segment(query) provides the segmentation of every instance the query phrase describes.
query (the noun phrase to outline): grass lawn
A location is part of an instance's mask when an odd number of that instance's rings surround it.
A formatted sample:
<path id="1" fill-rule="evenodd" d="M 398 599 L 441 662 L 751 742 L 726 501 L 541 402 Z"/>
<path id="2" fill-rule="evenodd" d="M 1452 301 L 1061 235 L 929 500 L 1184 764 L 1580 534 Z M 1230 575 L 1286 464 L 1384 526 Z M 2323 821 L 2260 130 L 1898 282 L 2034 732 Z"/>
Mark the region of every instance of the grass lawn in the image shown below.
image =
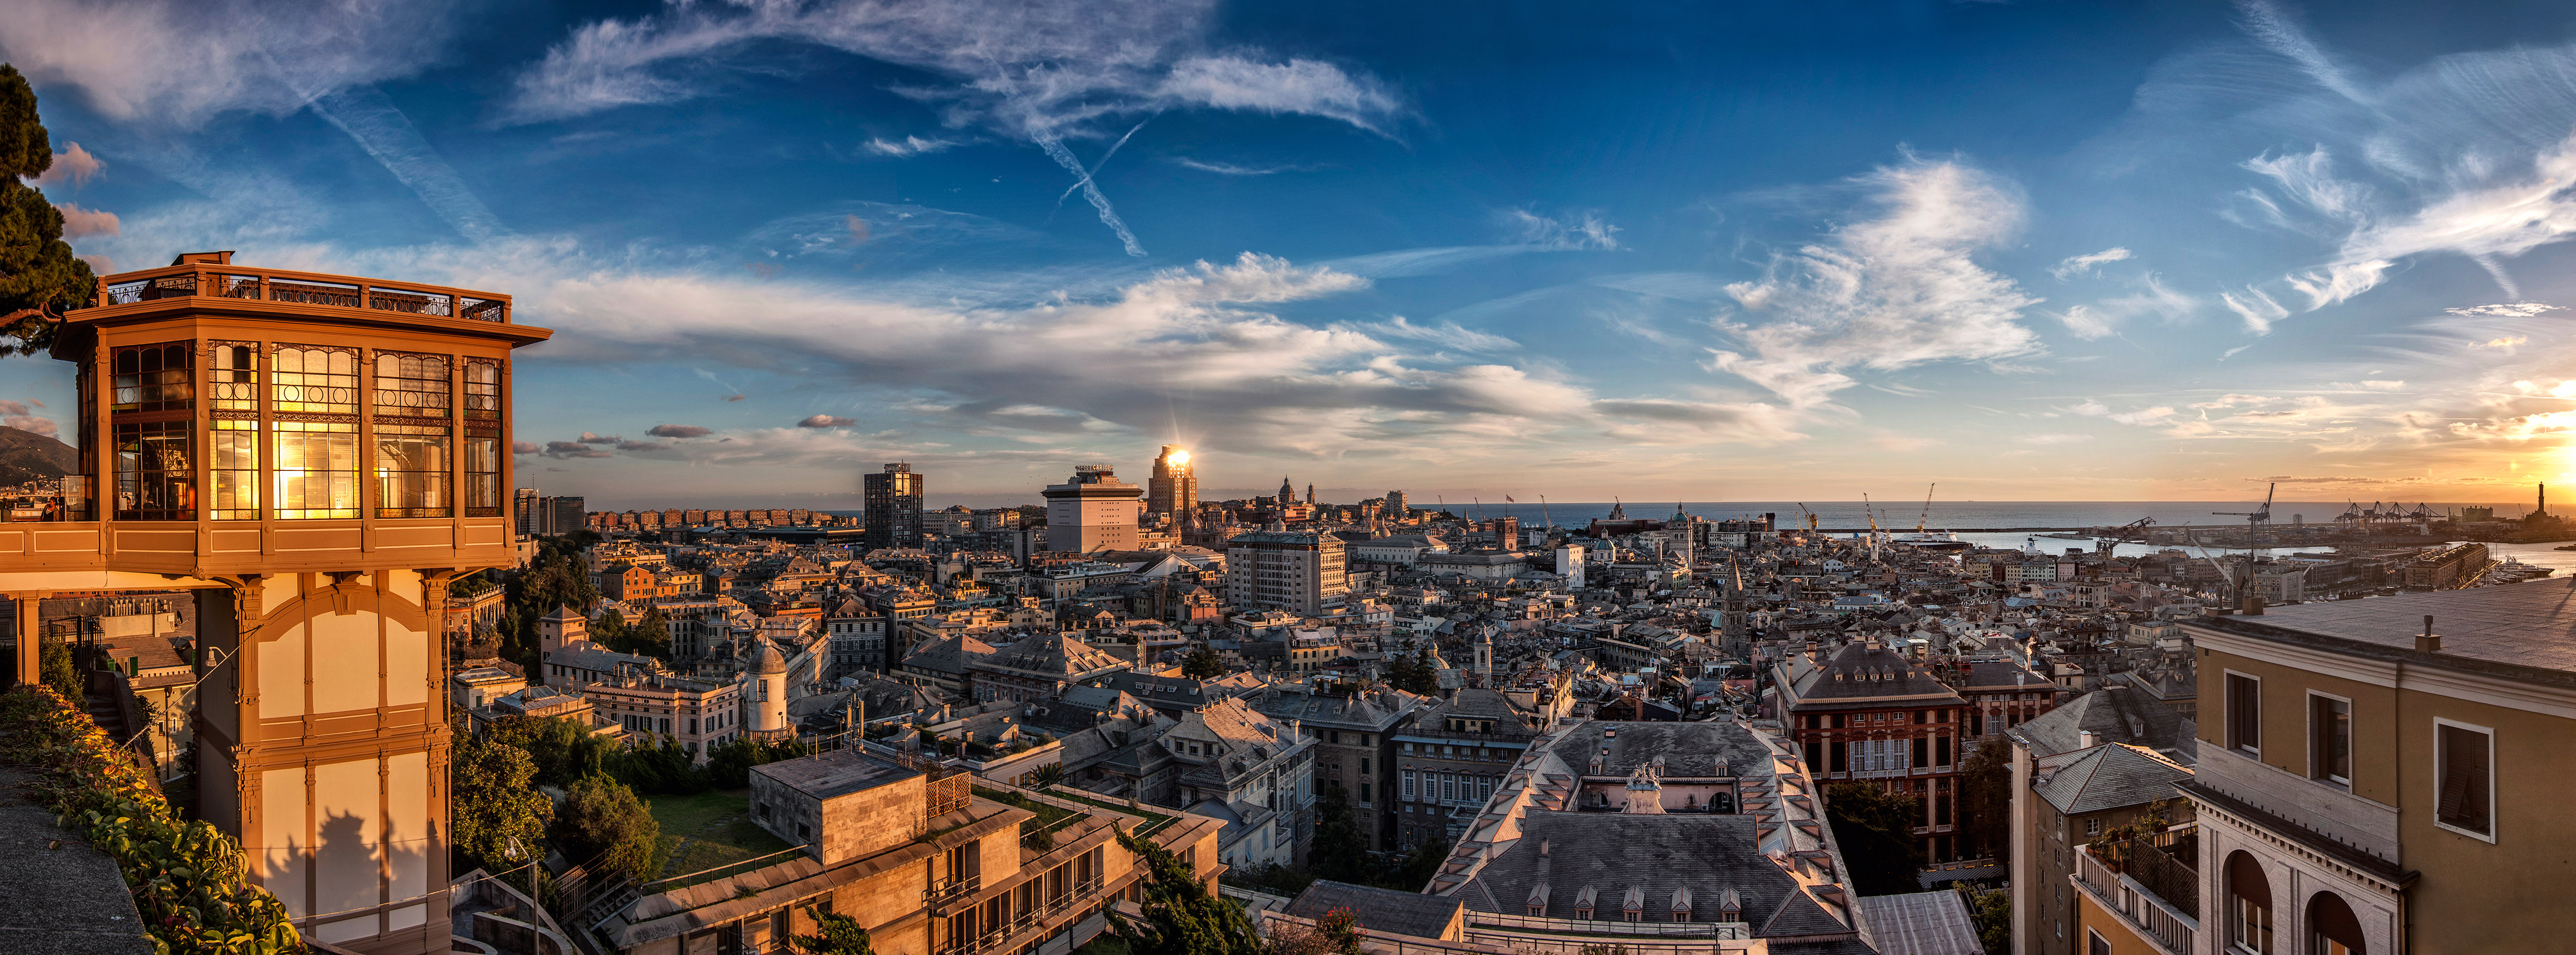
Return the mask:
<path id="1" fill-rule="evenodd" d="M 656 795 L 643 797 L 661 830 L 655 854 L 660 879 L 679 876 L 793 848 L 752 823 L 748 816 L 748 790 L 729 790 L 687 795 Z"/>

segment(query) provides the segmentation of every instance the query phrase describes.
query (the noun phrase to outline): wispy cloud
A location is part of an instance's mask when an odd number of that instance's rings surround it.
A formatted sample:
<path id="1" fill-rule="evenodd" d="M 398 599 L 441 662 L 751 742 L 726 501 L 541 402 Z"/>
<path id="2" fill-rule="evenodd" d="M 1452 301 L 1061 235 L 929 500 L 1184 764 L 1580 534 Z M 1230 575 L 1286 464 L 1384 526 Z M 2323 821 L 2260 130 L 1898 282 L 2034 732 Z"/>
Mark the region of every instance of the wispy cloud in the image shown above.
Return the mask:
<path id="1" fill-rule="evenodd" d="M 863 145 L 866 150 L 880 155 L 899 158 L 941 152 L 963 144 L 957 140 L 942 138 L 925 138 L 913 135 L 908 135 L 899 140 L 890 140 L 883 138 L 871 138 Z"/>
<path id="2" fill-rule="evenodd" d="M 2096 274 L 2096 267 L 2105 263 L 2127 260 L 2133 258 L 2133 253 L 2125 247 L 2113 247 L 2099 252 L 2068 257 L 2050 269 L 2052 275 L 2061 281 L 2066 281 L 2079 274 Z"/>
<path id="3" fill-rule="evenodd" d="M 1179 156 L 1168 157 L 1174 164 L 1192 169 L 1221 175 L 1250 177 L 1274 175 L 1279 173 L 1311 171 L 1319 167 L 1303 165 L 1287 165 L 1251 166 Z"/>
<path id="4" fill-rule="evenodd" d="M 2451 308 L 2444 309 L 2445 314 L 2469 316 L 2532 317 L 2561 307 L 2539 302 L 2526 301 Z"/>
<path id="5" fill-rule="evenodd" d="M 461 19 L 462 6 L 440 3 L 352 3 L 312 0 L 251 3 L 204 3 L 175 0 L 14 0 L 0 23 L 0 53 L 40 88 L 55 84 L 76 88 L 91 107 L 111 120 L 193 128 L 222 113 L 240 110 L 281 116 L 299 110 L 317 96 L 346 88 L 407 76 L 439 62 Z"/>
<path id="6" fill-rule="evenodd" d="M 2007 184 L 1957 161 L 1910 160 L 1860 178 L 1875 195 L 1866 217 L 1837 228 L 1825 240 L 1773 258 L 1763 278 L 1727 287 L 1749 318 L 1721 323 L 1744 344 L 1738 349 L 1711 349 L 1711 368 L 1743 377 L 1801 408 L 1815 406 L 1855 383 L 1847 369 L 1893 370 L 1938 361 L 2001 359 L 2035 353 L 2041 346 L 2021 320 L 2021 310 L 2039 302 L 2010 279 L 1977 265 L 1972 254 L 2011 235 L 2023 221 L 2023 206 Z"/>
<path id="7" fill-rule="evenodd" d="M 370 85 L 319 92 L 310 103 L 317 114 L 344 132 L 416 194 L 436 214 L 469 241 L 485 242 L 511 233 L 384 94 Z"/>
<path id="8" fill-rule="evenodd" d="M 1513 350 L 1520 347 L 1518 343 L 1508 338 L 1466 328 L 1453 321 L 1426 326 L 1412 323 L 1403 316 L 1397 316 L 1388 321 L 1373 323 L 1346 323 L 1337 327 L 1361 332 L 1378 337 L 1421 341 L 1456 350 L 1475 352 L 1491 352 Z"/>
<path id="9" fill-rule="evenodd" d="M 1521 243 L 1536 248 L 1561 251 L 1616 250 L 1621 247 L 1617 235 L 1621 228 L 1608 222 L 1600 212 L 1578 211 L 1555 216 L 1542 215 L 1529 209 L 1517 208 L 1502 211 L 1500 216 L 1507 230 Z"/>

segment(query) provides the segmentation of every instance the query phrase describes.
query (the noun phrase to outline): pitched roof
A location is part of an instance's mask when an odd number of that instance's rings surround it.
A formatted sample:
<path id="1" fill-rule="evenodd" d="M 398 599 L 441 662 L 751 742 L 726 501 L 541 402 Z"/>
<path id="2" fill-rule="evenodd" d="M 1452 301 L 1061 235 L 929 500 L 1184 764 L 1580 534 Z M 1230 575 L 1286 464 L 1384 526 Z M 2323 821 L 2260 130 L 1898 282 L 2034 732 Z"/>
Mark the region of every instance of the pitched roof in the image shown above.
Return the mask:
<path id="1" fill-rule="evenodd" d="M 1065 634 L 1060 633 L 1023 639 L 971 663 L 979 668 L 1004 669 L 1070 679 L 1084 677 L 1103 670 L 1124 667 L 1127 662 Z"/>
<path id="2" fill-rule="evenodd" d="M 1842 647 L 1820 665 L 1798 665 L 1793 689 L 1799 706 L 1907 698 L 1932 698 L 1963 702 L 1955 692 L 1932 676 L 1920 663 L 1900 653 L 1867 643 L 1857 642 Z"/>
<path id="3" fill-rule="evenodd" d="M 1959 892 L 1945 890 L 1858 898 L 1866 939 L 1879 955 L 1984 955 L 1977 930 Z"/>
<path id="4" fill-rule="evenodd" d="M 2175 783 L 2192 779 L 2193 771 L 2148 749 L 2126 744 L 2109 744 L 2084 753 L 2033 785 L 2034 792 L 2064 815 L 2075 815 L 2144 804 L 2175 797 Z"/>
<path id="5" fill-rule="evenodd" d="M 1537 884 L 1551 885 L 1546 916 L 1571 919 L 1581 889 L 1593 888 L 1597 906 L 1608 909 L 1631 887 L 1643 888 L 1644 921 L 1667 921 L 1675 888 L 1690 888 L 1698 919 L 1706 921 L 1728 889 L 1739 894 L 1742 921 L 1752 924 L 1756 936 L 1828 934 L 1852 930 L 1801 889 L 1797 880 L 1759 850 L 1755 817 L 1746 815 L 1532 812 L 1521 822 L 1519 834 L 1455 896 L 1480 911 L 1523 913 Z"/>
<path id="6" fill-rule="evenodd" d="M 906 656 L 901 665 L 907 668 L 920 668 L 946 674 L 963 674 L 968 663 L 995 653 L 995 648 L 970 636 L 960 634 L 935 641 Z"/>
<path id="7" fill-rule="evenodd" d="M 1337 909 L 1347 909 L 1359 916 L 1361 925 L 1368 929 L 1428 939 L 1442 939 L 1465 908 L 1457 898 L 1406 892 L 1317 879 L 1286 908 L 1285 915 L 1317 919 Z"/>
<path id="8" fill-rule="evenodd" d="M 2094 732 L 2097 743 L 2126 743 L 2158 750 L 2179 750 L 2187 759 L 2196 751 L 2195 724 L 2177 711 L 2134 687 L 2115 684 L 2077 697 L 2007 732 L 2031 748 L 2034 756 L 2044 758 L 2076 750 L 2082 746 L 2081 732 Z"/>

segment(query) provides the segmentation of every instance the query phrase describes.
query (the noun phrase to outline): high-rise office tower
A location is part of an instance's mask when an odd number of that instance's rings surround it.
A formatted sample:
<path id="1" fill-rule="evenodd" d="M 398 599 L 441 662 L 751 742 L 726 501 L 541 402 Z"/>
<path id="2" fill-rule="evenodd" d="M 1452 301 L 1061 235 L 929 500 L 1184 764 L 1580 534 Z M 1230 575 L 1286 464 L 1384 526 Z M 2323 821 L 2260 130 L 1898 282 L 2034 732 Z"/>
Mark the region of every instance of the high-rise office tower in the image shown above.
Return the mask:
<path id="1" fill-rule="evenodd" d="M 1229 600 L 1239 606 L 1280 608 L 1296 614 L 1314 614 L 1345 602 L 1348 586 L 1343 540 L 1331 533 L 1258 531 L 1239 534 L 1227 540 L 1226 584 Z"/>
<path id="2" fill-rule="evenodd" d="M 1150 477 L 1146 508 L 1148 513 L 1187 514 L 1198 502 L 1197 487 L 1190 452 L 1175 445 L 1163 445 Z"/>
<path id="3" fill-rule="evenodd" d="M 449 732 L 441 689 L 448 582 L 463 574 L 514 564 L 509 362 L 514 348 L 546 340 L 549 330 L 512 323 L 508 297 L 458 288 L 236 266 L 228 252 L 185 254 L 166 267 L 101 277 L 93 306 L 68 313 L 49 354 L 77 366 L 78 460 L 64 512 L 0 554 L 0 587 L 17 605 L 19 679 L 33 681 L 40 645 L 38 602 L 50 589 L 193 591 L 195 712 L 170 714 L 195 729 L 199 817 L 239 841 L 246 880 L 277 896 L 304 937 L 372 955 L 443 952 L 450 948 Z"/>
<path id="4" fill-rule="evenodd" d="M 1080 465 L 1066 484 L 1048 486 L 1041 492 L 1048 502 L 1047 549 L 1086 553 L 1104 550 L 1135 550 L 1138 545 L 1138 501 L 1146 489 L 1117 480 L 1111 465 Z"/>
<path id="5" fill-rule="evenodd" d="M 912 472 L 908 463 L 885 463 L 881 472 L 863 475 L 865 543 L 871 548 L 900 547 L 917 547 L 921 544 L 924 491 L 923 475 Z"/>
<path id="6" fill-rule="evenodd" d="M 516 535 L 523 538 L 537 536 L 540 532 L 542 517 L 540 510 L 540 490 L 535 488 L 515 488 L 513 499 L 513 522 Z"/>

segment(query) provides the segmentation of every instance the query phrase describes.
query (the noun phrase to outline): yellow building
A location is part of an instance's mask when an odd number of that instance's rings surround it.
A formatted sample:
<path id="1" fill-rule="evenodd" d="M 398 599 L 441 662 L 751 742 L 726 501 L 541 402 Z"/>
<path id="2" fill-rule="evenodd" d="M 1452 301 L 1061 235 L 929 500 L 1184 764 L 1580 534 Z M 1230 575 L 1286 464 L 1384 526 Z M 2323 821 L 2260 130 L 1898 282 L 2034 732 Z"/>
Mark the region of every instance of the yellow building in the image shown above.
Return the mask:
<path id="1" fill-rule="evenodd" d="M 509 521 L 510 353 L 551 333 L 513 322 L 507 296 L 428 285 L 244 267 L 219 252 L 182 255 L 169 267 L 103 277 L 96 305 L 70 313 L 49 353 L 77 366 L 79 468 L 57 520 L 0 527 L 0 589 L 24 609 L 49 592 L 187 588 L 196 591 L 200 815 L 241 840 L 251 880 L 279 896 L 308 937 L 367 952 L 433 952 L 449 948 L 446 694 L 442 691 L 447 583 L 461 574 L 515 563 Z M 18 674 L 35 672 L 36 613 L 19 612 Z"/>
<path id="2" fill-rule="evenodd" d="M 2566 931 L 2576 920 L 2567 890 L 2576 820 L 2563 803 L 2576 778 L 2576 580 L 2550 581 L 2278 608 L 2265 615 L 2198 618 L 2182 626 L 2197 646 L 2202 709 L 2196 777 L 2179 786 L 2198 818 L 2201 952 L 2230 947 L 2264 953 L 2467 953 L 2576 950 Z"/>

